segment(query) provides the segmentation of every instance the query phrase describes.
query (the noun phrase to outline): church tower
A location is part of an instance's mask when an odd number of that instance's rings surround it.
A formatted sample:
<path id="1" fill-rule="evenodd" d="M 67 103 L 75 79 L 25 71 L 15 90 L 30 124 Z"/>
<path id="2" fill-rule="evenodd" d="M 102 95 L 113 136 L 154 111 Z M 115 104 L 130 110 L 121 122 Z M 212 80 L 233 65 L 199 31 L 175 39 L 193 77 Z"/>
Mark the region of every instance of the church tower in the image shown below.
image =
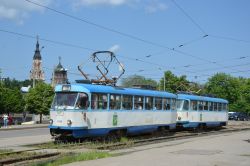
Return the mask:
<path id="1" fill-rule="evenodd" d="M 52 75 L 52 83 L 51 83 L 54 88 L 56 84 L 64 84 L 68 83 L 67 73 L 67 69 L 64 68 L 61 63 L 61 57 L 59 57 L 59 64 L 56 66 Z"/>
<path id="2" fill-rule="evenodd" d="M 35 53 L 33 57 L 33 61 L 32 70 L 30 72 L 30 79 L 34 81 L 33 82 L 34 84 L 36 80 L 40 81 L 44 81 L 45 80 L 44 75 L 44 71 L 42 69 L 42 58 L 40 52 L 38 37 L 37 36 L 37 40 Z"/>

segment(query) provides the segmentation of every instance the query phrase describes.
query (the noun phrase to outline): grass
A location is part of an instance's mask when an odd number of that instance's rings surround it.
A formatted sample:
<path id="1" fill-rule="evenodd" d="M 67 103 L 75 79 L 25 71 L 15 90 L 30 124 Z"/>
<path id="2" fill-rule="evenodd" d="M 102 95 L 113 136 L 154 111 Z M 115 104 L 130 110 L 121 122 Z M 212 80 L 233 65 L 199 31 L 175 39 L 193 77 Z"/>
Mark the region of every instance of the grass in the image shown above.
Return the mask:
<path id="1" fill-rule="evenodd" d="M 109 146 L 117 144 L 122 143 L 128 146 L 134 145 L 133 144 L 134 142 L 135 141 L 126 137 L 121 137 L 121 138 L 117 143 L 116 141 L 110 142 L 97 141 L 89 142 L 85 142 L 80 143 L 80 144 L 76 142 L 60 143 L 49 142 L 47 143 L 35 145 L 31 145 L 42 149 L 73 149 L 85 147 L 86 148 L 93 149 L 97 149 L 99 147 L 105 146 Z"/>
<path id="2" fill-rule="evenodd" d="M 42 153 L 38 152 L 40 153 L 32 152 L 22 152 L 20 153 L 16 154 L 18 153 L 4 154 L 5 153 L 0 154 L 0 160 L 3 160 L 17 158 L 24 158 L 40 154 Z M 8 152 L 4 152 L 7 153 L 8 153 Z M 12 151 L 8 151 L 10 152 Z"/>
<path id="3" fill-rule="evenodd" d="M 129 139 L 126 137 L 121 137 L 120 141 L 121 143 L 125 143 L 129 142 Z"/>
<path id="4" fill-rule="evenodd" d="M 35 147 L 43 149 L 74 149 L 78 146 L 80 145 L 77 143 L 71 142 L 73 143 L 68 142 L 70 143 L 59 143 L 50 142 L 46 143 L 33 145 L 30 146 Z"/>
<path id="5" fill-rule="evenodd" d="M 107 152 L 103 152 L 94 151 L 90 152 L 82 153 L 77 154 L 65 155 L 51 162 L 42 163 L 40 164 L 36 164 L 36 166 L 57 166 L 70 163 L 81 161 L 93 160 L 103 158 L 112 157 L 112 155 Z"/>
<path id="6" fill-rule="evenodd" d="M 0 149 L 0 155 L 5 153 L 12 152 L 12 150 L 10 149 Z"/>

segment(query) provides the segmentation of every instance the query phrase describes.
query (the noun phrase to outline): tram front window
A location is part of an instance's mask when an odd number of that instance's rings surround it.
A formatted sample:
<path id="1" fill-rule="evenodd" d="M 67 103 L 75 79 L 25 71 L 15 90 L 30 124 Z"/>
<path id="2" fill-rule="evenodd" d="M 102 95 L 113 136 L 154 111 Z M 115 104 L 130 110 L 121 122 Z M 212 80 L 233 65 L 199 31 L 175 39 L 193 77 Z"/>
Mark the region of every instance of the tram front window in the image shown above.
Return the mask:
<path id="1" fill-rule="evenodd" d="M 177 100 L 177 110 L 182 110 L 186 111 L 189 110 L 189 102 L 186 100 Z"/>
<path id="2" fill-rule="evenodd" d="M 71 93 L 56 93 L 54 99 L 52 106 L 52 108 L 54 108 L 61 109 L 66 108 L 70 109 L 71 108 L 73 109 L 75 105 L 78 94 L 78 93 L 73 92 Z"/>

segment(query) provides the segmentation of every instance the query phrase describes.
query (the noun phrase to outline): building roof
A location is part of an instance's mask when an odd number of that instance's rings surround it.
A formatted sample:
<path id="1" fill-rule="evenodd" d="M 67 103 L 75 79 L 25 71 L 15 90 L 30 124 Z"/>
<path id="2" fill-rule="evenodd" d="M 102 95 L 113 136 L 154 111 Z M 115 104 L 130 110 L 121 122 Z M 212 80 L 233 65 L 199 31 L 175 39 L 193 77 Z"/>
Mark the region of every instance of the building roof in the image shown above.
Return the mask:
<path id="1" fill-rule="evenodd" d="M 56 72 L 63 72 L 68 71 L 62 66 L 61 61 L 61 57 L 59 57 L 59 63 L 54 70 Z"/>
<path id="2" fill-rule="evenodd" d="M 39 44 L 38 40 L 37 40 L 35 53 L 33 57 L 33 60 L 41 60 L 42 58 L 40 53 Z"/>

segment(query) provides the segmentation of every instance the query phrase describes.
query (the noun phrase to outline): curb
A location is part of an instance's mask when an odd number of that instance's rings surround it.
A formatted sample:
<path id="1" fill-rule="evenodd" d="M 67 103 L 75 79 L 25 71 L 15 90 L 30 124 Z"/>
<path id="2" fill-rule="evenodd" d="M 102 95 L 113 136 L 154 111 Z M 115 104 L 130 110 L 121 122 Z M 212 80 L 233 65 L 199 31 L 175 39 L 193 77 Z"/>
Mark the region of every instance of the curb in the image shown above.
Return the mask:
<path id="1" fill-rule="evenodd" d="M 43 124 L 45 125 L 41 125 L 27 126 L 21 126 L 23 125 L 13 127 L 5 128 L 0 128 L 0 131 L 3 131 L 16 130 L 30 129 L 39 128 L 48 128 L 49 124 Z"/>

